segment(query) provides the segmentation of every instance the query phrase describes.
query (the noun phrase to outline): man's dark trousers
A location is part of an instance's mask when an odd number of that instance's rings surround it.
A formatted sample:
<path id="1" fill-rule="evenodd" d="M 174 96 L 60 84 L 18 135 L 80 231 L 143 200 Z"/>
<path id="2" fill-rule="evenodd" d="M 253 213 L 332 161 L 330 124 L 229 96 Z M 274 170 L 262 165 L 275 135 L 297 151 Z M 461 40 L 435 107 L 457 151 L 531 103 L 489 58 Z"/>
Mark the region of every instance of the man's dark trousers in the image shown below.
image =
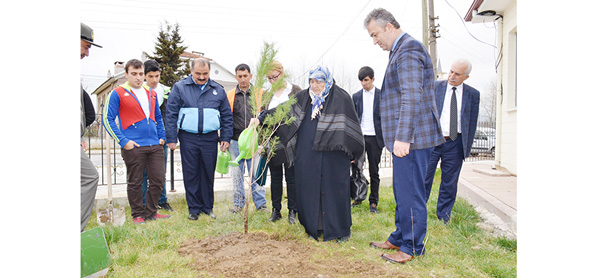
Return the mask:
<path id="1" fill-rule="evenodd" d="M 218 142 L 218 135 L 216 131 L 205 134 L 195 134 L 179 130 L 178 136 L 180 143 L 180 150 L 185 191 L 188 208 L 190 214 L 199 214 L 203 213 L 208 214 L 213 211 L 214 197 L 214 179 L 217 156 Z"/>
<path id="2" fill-rule="evenodd" d="M 167 202 L 166 189 L 166 176 L 163 182 L 163 189 L 162 191 L 158 202 L 159 206 Z M 147 173 L 148 172 L 144 171 L 142 187 L 143 204 L 145 205 L 145 198 L 147 190 L 148 183 L 147 180 Z M 164 157 L 165 173 L 166 175 L 166 170 L 167 160 L 169 149 L 166 143 L 163 146 L 164 153 Z"/>
<path id="3" fill-rule="evenodd" d="M 379 187 L 380 183 L 379 172 L 379 164 L 381 159 L 382 149 L 378 145 L 376 136 L 364 136 L 365 144 L 365 149 L 367 154 L 369 166 L 370 184 L 370 188 L 369 203 L 377 205 L 379 198 Z"/>
<path id="4" fill-rule="evenodd" d="M 130 150 L 121 149 L 121 155 L 126 165 L 127 171 L 127 194 L 132 213 L 133 218 L 141 217 L 146 218 L 154 217 L 159 209 L 157 204 L 162 190 L 165 174 L 163 146 L 159 145 L 135 147 Z M 148 172 L 149 187 L 146 196 L 147 205 L 143 206 L 142 189 L 142 181 L 144 169 Z"/>
<path id="5" fill-rule="evenodd" d="M 433 148 L 427 148 L 425 149 L 411 150 L 407 156 L 401 158 L 393 155 L 393 190 L 396 203 L 395 220 L 396 230 L 390 234 L 388 241 L 395 246 L 399 246 L 401 251 L 412 256 L 425 255 L 424 241 L 427 229 L 426 192 L 424 182 L 428 164 Z"/>
<path id="6" fill-rule="evenodd" d="M 462 140 L 462 134 L 459 134 L 456 140 L 446 139 L 445 143 L 436 147 L 435 147 L 429 162 L 428 172 L 425 179 L 426 193 L 426 200 L 428 200 L 431 192 L 432 184 L 437 166 L 438 161 L 441 159 L 440 167 L 442 172 L 437 205 L 437 218 L 444 221 L 449 221 L 452 209 L 456 199 L 457 191 L 457 184 L 462 167 L 464 154 Z"/>

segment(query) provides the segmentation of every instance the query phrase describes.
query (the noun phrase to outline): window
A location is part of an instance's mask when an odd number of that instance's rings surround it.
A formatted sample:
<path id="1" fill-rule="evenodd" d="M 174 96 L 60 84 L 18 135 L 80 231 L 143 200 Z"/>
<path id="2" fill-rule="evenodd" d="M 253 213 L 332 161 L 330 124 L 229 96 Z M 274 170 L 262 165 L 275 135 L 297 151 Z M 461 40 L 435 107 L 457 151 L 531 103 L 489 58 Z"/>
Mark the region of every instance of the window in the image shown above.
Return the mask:
<path id="1" fill-rule="evenodd" d="M 517 46 L 517 32 L 516 27 L 509 33 L 509 37 L 508 46 L 509 46 L 508 53 L 508 59 L 509 57 L 508 66 L 508 91 L 507 100 L 508 108 L 511 109 L 517 108 Z"/>

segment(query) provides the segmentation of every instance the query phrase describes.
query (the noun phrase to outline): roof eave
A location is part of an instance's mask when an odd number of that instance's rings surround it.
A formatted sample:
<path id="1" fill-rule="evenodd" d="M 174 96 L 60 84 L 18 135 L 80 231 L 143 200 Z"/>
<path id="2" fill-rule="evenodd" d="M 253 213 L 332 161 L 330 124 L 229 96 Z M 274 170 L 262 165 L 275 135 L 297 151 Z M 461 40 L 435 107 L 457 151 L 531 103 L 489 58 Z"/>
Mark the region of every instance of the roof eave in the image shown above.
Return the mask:
<path id="1" fill-rule="evenodd" d="M 466 22 L 470 22 L 471 21 L 473 16 L 473 12 L 479 9 L 479 8 L 484 1 L 485 0 L 474 0 L 469 9 L 467 13 L 464 18 L 464 19 Z"/>

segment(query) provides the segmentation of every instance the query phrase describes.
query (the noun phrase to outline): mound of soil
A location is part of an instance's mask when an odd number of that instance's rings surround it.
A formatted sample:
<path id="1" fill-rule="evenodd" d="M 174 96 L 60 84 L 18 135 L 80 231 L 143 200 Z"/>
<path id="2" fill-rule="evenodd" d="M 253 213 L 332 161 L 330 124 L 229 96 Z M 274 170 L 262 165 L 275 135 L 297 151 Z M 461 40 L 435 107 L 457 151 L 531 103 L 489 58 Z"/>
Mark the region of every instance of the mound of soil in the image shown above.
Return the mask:
<path id="1" fill-rule="evenodd" d="M 202 239 L 192 239 L 182 243 L 178 251 L 182 256 L 192 256 L 193 262 L 191 267 L 198 270 L 200 274 L 212 277 L 336 277 L 340 276 L 349 277 L 407 277 L 399 272 L 397 268 L 371 262 L 357 262 L 346 259 L 343 254 L 326 254 L 326 249 L 319 249 L 294 239 L 284 238 L 277 234 L 270 236 L 264 233 L 232 233 L 224 236 Z"/>

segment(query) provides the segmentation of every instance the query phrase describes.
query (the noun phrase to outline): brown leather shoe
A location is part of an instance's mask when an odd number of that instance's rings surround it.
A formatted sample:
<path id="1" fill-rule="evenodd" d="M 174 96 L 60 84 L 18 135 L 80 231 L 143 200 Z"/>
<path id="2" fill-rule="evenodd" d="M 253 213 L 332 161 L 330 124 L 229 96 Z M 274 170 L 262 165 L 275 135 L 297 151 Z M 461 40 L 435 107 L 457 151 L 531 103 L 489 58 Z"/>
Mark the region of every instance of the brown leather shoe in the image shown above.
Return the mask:
<path id="1" fill-rule="evenodd" d="M 393 263 L 398 263 L 403 264 L 414 259 L 414 256 L 409 255 L 401 251 L 396 252 L 398 253 L 392 254 L 385 254 L 385 253 L 381 255 L 382 258 Z"/>
<path id="2" fill-rule="evenodd" d="M 398 250 L 401 248 L 392 244 L 388 241 L 387 240 L 383 243 L 381 243 L 371 242 L 370 245 L 371 247 L 383 249 L 391 249 Z"/>

